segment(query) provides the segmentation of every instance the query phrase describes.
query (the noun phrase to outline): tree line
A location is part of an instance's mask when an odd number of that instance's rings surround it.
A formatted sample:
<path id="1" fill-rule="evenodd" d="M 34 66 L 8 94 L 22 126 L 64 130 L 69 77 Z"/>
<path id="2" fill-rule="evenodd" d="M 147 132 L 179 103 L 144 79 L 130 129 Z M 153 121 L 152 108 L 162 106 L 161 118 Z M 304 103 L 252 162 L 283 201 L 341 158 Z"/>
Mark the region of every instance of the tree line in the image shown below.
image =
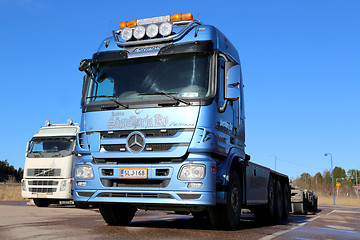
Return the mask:
<path id="1" fill-rule="evenodd" d="M 343 196 L 352 196 L 355 194 L 357 195 L 360 191 L 358 184 L 360 184 L 360 171 L 355 169 L 351 169 L 346 171 L 340 167 L 334 167 L 333 171 L 325 170 L 322 174 L 319 172 L 312 176 L 308 173 L 303 173 L 297 178 L 293 181 L 293 185 L 297 186 L 303 189 L 313 190 L 314 191 L 321 194 L 331 195 L 333 187 L 332 186 L 332 174 L 333 172 L 334 183 L 334 187 L 336 190 L 336 182 L 341 184 L 339 190 Z"/>
<path id="2" fill-rule="evenodd" d="M 8 161 L 6 160 L 2 161 L 0 161 L 0 182 L 20 182 L 23 177 L 23 168 L 15 169 L 13 165 L 9 165 Z"/>

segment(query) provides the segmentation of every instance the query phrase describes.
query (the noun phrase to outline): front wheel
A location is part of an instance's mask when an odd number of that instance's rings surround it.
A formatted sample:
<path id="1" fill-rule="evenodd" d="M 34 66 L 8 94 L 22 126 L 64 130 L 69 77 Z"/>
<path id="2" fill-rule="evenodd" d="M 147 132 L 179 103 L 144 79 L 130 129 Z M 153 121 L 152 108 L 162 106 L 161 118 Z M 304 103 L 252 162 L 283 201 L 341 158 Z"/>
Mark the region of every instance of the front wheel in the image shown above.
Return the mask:
<path id="1" fill-rule="evenodd" d="M 105 204 L 101 203 L 100 205 L 99 203 L 99 209 L 102 216 L 106 223 L 113 226 L 120 226 L 127 225 L 130 223 L 134 216 L 137 210 L 135 207 L 129 205 L 119 204 Z"/>
<path id="2" fill-rule="evenodd" d="M 50 204 L 50 200 L 46 199 L 33 199 L 34 202 L 37 207 L 48 207 Z"/>
<path id="3" fill-rule="evenodd" d="M 234 229 L 239 225 L 240 221 L 241 212 L 242 204 L 242 187 L 240 183 L 239 177 L 236 171 L 232 170 L 230 174 L 230 178 L 228 186 L 227 195 L 227 205 L 217 205 L 211 208 L 209 212 L 209 217 L 211 222 L 214 227 L 228 229 Z"/>

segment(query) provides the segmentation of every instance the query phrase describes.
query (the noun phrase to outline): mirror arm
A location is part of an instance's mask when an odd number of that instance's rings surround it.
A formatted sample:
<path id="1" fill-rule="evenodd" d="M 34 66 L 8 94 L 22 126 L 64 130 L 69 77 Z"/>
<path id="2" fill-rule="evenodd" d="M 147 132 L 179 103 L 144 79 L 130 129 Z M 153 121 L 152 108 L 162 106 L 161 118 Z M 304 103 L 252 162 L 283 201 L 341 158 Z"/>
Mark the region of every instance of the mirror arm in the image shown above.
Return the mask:
<path id="1" fill-rule="evenodd" d="M 225 99 L 223 106 L 219 107 L 219 112 L 221 113 L 225 112 L 227 106 L 228 100 L 229 99 Z"/>

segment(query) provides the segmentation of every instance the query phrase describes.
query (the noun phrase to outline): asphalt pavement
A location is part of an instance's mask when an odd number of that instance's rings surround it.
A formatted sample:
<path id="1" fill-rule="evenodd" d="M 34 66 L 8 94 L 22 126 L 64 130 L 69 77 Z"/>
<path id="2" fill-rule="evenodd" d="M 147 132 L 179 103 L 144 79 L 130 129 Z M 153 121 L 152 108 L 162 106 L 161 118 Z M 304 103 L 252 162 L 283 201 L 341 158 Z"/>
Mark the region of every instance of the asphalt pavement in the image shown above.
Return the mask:
<path id="1" fill-rule="evenodd" d="M 360 239 L 360 207 L 346 207 L 326 205 L 320 205 L 318 213 L 311 215 L 290 215 L 289 220 L 284 221 L 277 225 L 259 225 L 251 214 L 244 214 L 239 228 L 233 231 L 226 231 L 214 230 L 206 220 L 200 221 L 195 220 L 191 215 L 179 215 L 172 212 L 152 211 L 138 211 L 129 226 L 108 226 L 103 220 L 98 209 L 78 209 L 71 205 L 52 205 L 47 208 L 40 208 L 26 204 L 26 202 L 0 202 L 0 239 L 173 239 L 260 239 L 264 240 L 275 239 Z"/>

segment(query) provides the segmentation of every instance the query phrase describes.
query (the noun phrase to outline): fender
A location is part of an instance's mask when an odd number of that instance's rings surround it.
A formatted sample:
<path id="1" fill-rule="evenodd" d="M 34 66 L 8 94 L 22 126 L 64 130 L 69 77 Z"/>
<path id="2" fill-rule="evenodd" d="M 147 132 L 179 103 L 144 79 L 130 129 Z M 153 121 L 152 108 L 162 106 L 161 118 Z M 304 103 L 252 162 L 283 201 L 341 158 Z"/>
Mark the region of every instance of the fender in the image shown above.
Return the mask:
<path id="1" fill-rule="evenodd" d="M 244 152 L 236 148 L 232 147 L 230 150 L 228 155 L 225 160 L 221 164 L 217 166 L 217 203 L 221 204 L 225 204 L 226 195 L 230 172 L 233 165 L 237 165 L 241 166 L 242 165 L 241 169 L 237 169 L 239 170 L 239 176 L 241 177 L 240 181 L 242 182 L 243 188 L 243 200 L 245 200 L 246 187 L 245 180 L 246 182 L 245 174 L 246 174 L 244 170 L 247 164 L 247 160 L 246 160 L 240 156 L 244 154 Z"/>

